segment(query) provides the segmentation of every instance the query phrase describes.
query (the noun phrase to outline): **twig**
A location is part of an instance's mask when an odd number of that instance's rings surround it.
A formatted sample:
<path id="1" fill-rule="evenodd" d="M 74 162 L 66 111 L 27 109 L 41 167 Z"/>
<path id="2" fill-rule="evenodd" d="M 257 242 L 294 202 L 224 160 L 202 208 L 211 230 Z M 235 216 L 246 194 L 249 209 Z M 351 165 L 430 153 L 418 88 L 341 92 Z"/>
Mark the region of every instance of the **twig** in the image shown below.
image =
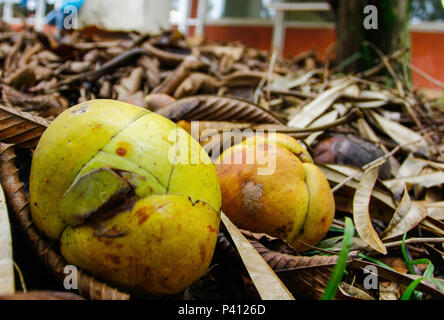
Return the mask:
<path id="1" fill-rule="evenodd" d="M 317 97 L 318 95 L 319 94 L 304 92 L 292 90 L 281 90 L 271 89 L 271 91 L 269 91 L 273 94 L 280 95 L 287 95 L 296 97 L 301 98 L 313 99 Z"/>
<path id="2" fill-rule="evenodd" d="M 395 81 L 400 95 L 402 96 L 400 97 L 405 97 L 405 92 L 403 88 L 402 84 L 399 78 L 394 71 L 390 63 L 390 59 L 385 55 L 383 53 L 379 48 L 372 43 L 368 41 L 363 42 L 371 47 L 378 55 Z"/>
<path id="3" fill-rule="evenodd" d="M 405 240 L 405 244 L 422 243 L 428 243 L 426 242 L 435 243 L 444 243 L 444 238 L 411 238 Z M 395 247 L 400 246 L 402 245 L 402 241 L 395 241 L 397 242 L 392 242 L 384 244 L 386 248 L 387 247 Z"/>
<path id="4" fill-rule="evenodd" d="M 270 63 L 269 64 L 267 73 L 266 73 L 256 89 L 254 95 L 254 103 L 257 104 L 259 103 L 259 96 L 265 84 L 267 83 L 267 98 L 270 99 L 271 93 L 271 84 L 270 80 L 273 76 L 273 72 L 277 57 L 277 50 L 275 50 L 272 55 L 270 59 Z"/>
<path id="5" fill-rule="evenodd" d="M 14 268 L 17 272 L 19 277 L 21 286 L 24 293 L 27 293 L 27 288 L 24 279 L 23 275 L 20 269 L 14 260 L 13 264 Z"/>
<path id="6" fill-rule="evenodd" d="M 68 78 L 60 82 L 60 86 L 64 86 L 84 81 L 86 80 L 91 81 L 95 81 L 103 75 L 108 73 L 124 64 L 128 61 L 138 56 L 143 55 L 151 55 L 147 50 L 139 48 L 135 48 L 128 51 L 118 56 L 106 63 L 100 68 L 96 70 L 82 73 Z"/>
<path id="7" fill-rule="evenodd" d="M 384 61 L 381 61 L 379 64 L 372 68 L 360 73 L 357 75 L 358 77 L 367 78 L 374 75 L 385 68 L 386 66 Z M 388 60 L 392 60 L 397 59 L 403 55 L 407 50 L 407 48 L 403 48 L 399 50 L 388 56 L 387 57 Z"/>
<path id="8" fill-rule="evenodd" d="M 442 89 L 444 89 L 444 83 L 435 78 L 417 67 L 413 65 L 409 62 L 406 61 L 401 57 L 396 58 L 404 65 L 411 69 L 413 71 L 417 73 L 424 78 L 434 84 L 438 86 Z"/>
<path id="9" fill-rule="evenodd" d="M 277 61 L 278 51 L 279 50 L 275 49 L 271 57 L 267 75 L 267 98 L 270 99 L 271 93 L 271 81 L 270 81 L 273 77 L 273 73 L 276 62 Z"/>
<path id="10" fill-rule="evenodd" d="M 310 133 L 314 132 L 325 131 L 338 126 L 340 125 L 347 124 L 359 117 L 363 117 L 363 116 L 362 112 L 358 109 L 352 109 L 347 115 L 333 122 L 323 125 L 315 127 L 305 128 L 301 129 L 297 128 L 290 128 L 287 129 L 285 128 L 275 130 L 280 133 Z M 253 127 L 252 130 L 258 129 L 258 127 Z"/>

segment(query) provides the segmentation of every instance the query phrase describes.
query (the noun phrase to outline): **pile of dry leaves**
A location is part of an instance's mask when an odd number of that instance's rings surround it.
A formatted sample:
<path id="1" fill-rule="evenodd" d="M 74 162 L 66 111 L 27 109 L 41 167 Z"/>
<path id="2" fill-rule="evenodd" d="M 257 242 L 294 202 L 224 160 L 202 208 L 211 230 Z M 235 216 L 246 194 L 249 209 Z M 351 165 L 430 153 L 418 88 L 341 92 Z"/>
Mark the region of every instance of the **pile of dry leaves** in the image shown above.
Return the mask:
<path id="1" fill-rule="evenodd" d="M 58 278 L 62 278 L 64 263 L 54 246 L 39 235 L 30 218 L 26 194 L 30 155 L 40 136 L 52 119 L 68 107 L 87 100 L 101 98 L 122 100 L 153 110 L 188 128 L 193 120 L 200 121 L 200 130 L 211 129 L 218 131 L 239 128 L 269 128 L 292 135 L 304 143 L 331 183 L 337 206 L 336 218 L 328 236 L 311 251 L 301 255 L 281 240 L 266 235 L 241 232 L 225 220 L 212 266 L 207 275 L 178 298 L 196 299 L 237 298 L 276 298 L 264 284 L 270 272 L 263 268 L 263 277 L 250 279 L 248 270 L 261 254 L 295 298 L 320 298 L 324 293 L 343 244 L 345 217 L 353 217 L 356 232 L 352 239 L 347 267 L 336 297 L 340 299 L 400 299 L 414 280 L 419 279 L 414 296 L 423 299 L 444 297 L 444 204 L 443 199 L 444 167 L 444 113 L 439 101 L 430 101 L 409 85 L 407 73 L 396 75 L 391 66 L 392 61 L 403 59 L 403 51 L 384 58 L 373 68 L 357 75 L 344 75 L 328 61 L 320 62 L 311 50 L 289 60 L 278 61 L 275 56 L 238 44 L 208 44 L 189 39 L 174 31 L 155 36 L 126 33 L 108 33 L 95 30 L 74 31 L 58 41 L 50 35 L 30 30 L 15 32 L 3 24 L 0 28 L 0 60 L 2 99 L 0 107 L 0 179 L 16 225 L 25 233 L 38 255 Z M 126 295 L 84 274 L 79 293 L 89 298 L 130 298 Z M 377 284 L 365 287 L 365 269 L 377 273 L 380 280 Z M 256 250 L 237 251 L 236 246 L 247 238 Z M 380 76 L 380 71 L 392 73 L 391 86 L 387 86 L 387 77 Z M 211 141 L 205 146 L 207 151 L 215 150 Z M 0 214 L 0 227 L 4 223 Z"/>

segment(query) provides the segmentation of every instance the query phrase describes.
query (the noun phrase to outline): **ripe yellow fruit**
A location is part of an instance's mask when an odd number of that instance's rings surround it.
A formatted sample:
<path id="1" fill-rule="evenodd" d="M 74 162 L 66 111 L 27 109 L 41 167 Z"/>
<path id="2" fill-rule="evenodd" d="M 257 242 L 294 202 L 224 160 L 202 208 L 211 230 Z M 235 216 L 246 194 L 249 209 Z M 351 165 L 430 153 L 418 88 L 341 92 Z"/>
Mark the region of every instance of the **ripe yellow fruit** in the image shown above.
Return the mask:
<path id="1" fill-rule="evenodd" d="M 315 166 L 309 154 L 296 140 L 289 136 L 277 133 L 274 140 L 269 136 L 254 136 L 226 150 L 220 157 L 217 163 L 216 169 L 218 173 L 222 192 L 222 209 L 233 222 L 240 228 L 260 233 L 265 233 L 278 238 L 284 239 L 296 249 L 300 251 L 308 249 L 304 244 L 315 245 L 323 238 L 328 231 L 333 221 L 335 210 L 334 198 L 327 180 L 319 168 Z"/>
<path id="2" fill-rule="evenodd" d="M 133 291 L 154 294 L 173 294 L 183 290 L 203 275 L 210 263 L 216 244 L 220 220 L 221 194 L 217 174 L 208 156 L 191 136 L 168 119 L 144 109 L 124 103 L 110 100 L 93 100 L 68 109 L 55 119 L 42 136 L 33 156 L 30 180 L 31 213 L 37 226 L 49 239 L 60 240 L 62 254 L 68 262 L 84 269 L 107 281 Z"/>

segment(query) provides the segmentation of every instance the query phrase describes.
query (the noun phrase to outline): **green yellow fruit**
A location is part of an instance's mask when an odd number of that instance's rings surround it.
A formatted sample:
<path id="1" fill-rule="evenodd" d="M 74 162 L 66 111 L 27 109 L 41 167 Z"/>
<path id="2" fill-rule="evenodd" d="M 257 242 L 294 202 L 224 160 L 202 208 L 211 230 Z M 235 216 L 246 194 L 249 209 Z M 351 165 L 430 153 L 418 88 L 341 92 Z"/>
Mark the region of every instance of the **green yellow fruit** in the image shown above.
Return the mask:
<path id="1" fill-rule="evenodd" d="M 272 136 L 254 136 L 226 150 L 220 157 L 217 163 L 216 169 L 218 173 L 222 192 L 222 209 L 233 222 L 240 228 L 260 233 L 265 233 L 278 238 L 284 239 L 296 249 L 301 251 L 308 248 L 304 244 L 315 245 L 323 238 L 331 226 L 335 211 L 334 199 L 328 181 L 320 170 L 313 162 L 309 154 L 295 139 L 283 134 Z"/>
<path id="2" fill-rule="evenodd" d="M 30 180 L 31 213 L 37 226 L 49 239 L 60 240 L 62 254 L 68 262 L 84 269 L 104 280 L 130 290 L 153 294 L 174 294 L 184 289 L 203 275 L 210 263 L 217 239 L 220 218 L 221 196 L 217 174 L 213 165 L 198 143 L 186 132 L 164 117 L 135 106 L 111 100 L 93 100 L 71 108 L 55 119 L 42 136 L 33 156 Z"/>

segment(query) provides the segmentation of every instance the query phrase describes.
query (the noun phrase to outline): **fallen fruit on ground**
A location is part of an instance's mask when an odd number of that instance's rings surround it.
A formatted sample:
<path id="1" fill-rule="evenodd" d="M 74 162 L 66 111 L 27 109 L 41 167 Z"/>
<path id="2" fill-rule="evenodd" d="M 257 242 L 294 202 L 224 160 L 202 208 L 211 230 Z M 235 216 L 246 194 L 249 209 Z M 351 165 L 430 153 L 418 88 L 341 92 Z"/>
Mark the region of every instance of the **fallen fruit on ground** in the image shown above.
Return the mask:
<path id="1" fill-rule="evenodd" d="M 217 174 L 212 163 L 200 146 L 191 136 L 168 119 L 139 107 L 112 100 L 93 100 L 70 108 L 54 120 L 43 135 L 35 151 L 32 162 L 30 181 L 31 212 L 36 225 L 49 239 L 60 240 L 61 253 L 68 262 L 86 270 L 100 278 L 131 291 L 152 294 L 173 294 L 185 289 L 205 273 L 210 263 L 216 244 L 220 219 L 221 195 Z"/>
<path id="2" fill-rule="evenodd" d="M 309 248 L 303 244 L 315 245 L 323 238 L 329 229 L 333 220 L 335 209 L 334 199 L 328 181 L 320 170 L 313 162 L 310 155 L 295 139 L 283 134 L 277 134 L 268 136 L 258 135 L 250 138 L 226 150 L 220 157 L 217 163 L 216 169 L 218 173 L 222 192 L 222 209 L 233 222 L 240 228 L 260 233 L 265 233 L 278 238 L 284 239 L 300 252 Z"/>

